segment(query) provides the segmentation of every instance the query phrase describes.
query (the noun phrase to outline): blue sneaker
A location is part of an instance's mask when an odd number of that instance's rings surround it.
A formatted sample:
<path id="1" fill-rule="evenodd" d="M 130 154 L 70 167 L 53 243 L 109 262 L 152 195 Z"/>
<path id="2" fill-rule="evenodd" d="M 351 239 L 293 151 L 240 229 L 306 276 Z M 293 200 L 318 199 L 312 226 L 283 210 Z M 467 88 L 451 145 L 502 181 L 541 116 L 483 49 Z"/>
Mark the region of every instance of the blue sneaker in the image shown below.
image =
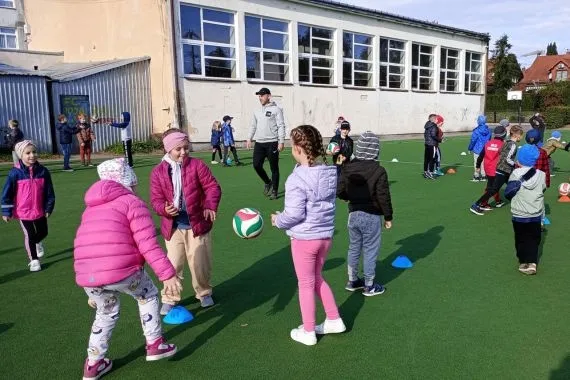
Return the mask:
<path id="1" fill-rule="evenodd" d="M 476 203 L 475 203 L 470 207 L 470 211 L 475 214 L 480 216 L 484 215 L 484 213 L 480 206 Z"/>
<path id="2" fill-rule="evenodd" d="M 362 289 L 365 287 L 364 281 L 362 279 L 358 278 L 357 280 L 353 281 L 348 281 L 345 287 L 346 290 L 353 292 L 357 290 Z"/>
<path id="3" fill-rule="evenodd" d="M 364 288 L 363 295 L 366 296 L 371 296 L 380 295 L 384 293 L 386 289 L 385 287 L 379 284 L 376 283 L 371 286 L 365 286 Z"/>

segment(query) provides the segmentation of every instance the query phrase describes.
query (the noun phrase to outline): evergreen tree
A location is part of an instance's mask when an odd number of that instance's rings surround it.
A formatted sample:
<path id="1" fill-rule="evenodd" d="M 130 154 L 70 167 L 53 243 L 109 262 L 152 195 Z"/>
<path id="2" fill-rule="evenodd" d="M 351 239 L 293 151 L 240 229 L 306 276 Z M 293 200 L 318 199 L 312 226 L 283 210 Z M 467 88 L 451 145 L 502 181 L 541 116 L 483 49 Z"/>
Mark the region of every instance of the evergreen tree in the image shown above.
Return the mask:
<path id="1" fill-rule="evenodd" d="M 512 88 L 513 85 L 522 79 L 523 74 L 515 54 L 509 52 L 512 46 L 508 41 L 508 36 L 505 34 L 495 42 L 494 49 L 492 52 L 492 58 L 495 62 L 494 71 L 494 89 L 500 91 L 506 91 Z"/>

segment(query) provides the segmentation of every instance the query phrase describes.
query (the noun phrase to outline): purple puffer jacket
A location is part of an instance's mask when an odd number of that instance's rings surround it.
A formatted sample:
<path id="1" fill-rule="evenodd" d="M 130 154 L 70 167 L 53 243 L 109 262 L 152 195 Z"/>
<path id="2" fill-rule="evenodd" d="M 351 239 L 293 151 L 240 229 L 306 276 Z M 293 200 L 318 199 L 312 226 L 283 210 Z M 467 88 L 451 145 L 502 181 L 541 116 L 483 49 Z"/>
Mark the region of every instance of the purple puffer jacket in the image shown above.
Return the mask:
<path id="1" fill-rule="evenodd" d="M 312 240 L 332 238 L 334 231 L 335 206 L 337 182 L 336 166 L 319 165 L 310 167 L 297 165 L 287 180 L 285 186 L 285 210 L 276 217 L 276 226 L 281 229 L 287 229 L 286 234 L 297 240 Z"/>

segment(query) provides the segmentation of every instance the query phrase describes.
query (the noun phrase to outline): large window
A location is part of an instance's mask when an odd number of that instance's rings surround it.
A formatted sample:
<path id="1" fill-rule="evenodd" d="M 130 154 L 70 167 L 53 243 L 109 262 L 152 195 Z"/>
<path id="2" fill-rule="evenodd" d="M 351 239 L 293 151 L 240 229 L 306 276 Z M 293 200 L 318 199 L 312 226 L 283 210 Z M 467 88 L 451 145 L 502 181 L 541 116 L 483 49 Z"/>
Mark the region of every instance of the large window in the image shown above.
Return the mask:
<path id="1" fill-rule="evenodd" d="M 370 36 L 351 33 L 343 33 L 343 84 L 347 85 L 363 87 L 371 87 L 373 84 L 372 80 L 373 66 L 373 52 L 372 44 L 373 38 Z"/>
<path id="2" fill-rule="evenodd" d="M 478 93 L 482 93 L 482 53 L 466 52 L 465 69 L 465 84 L 464 86 L 465 92 Z"/>
<path id="3" fill-rule="evenodd" d="M 236 78 L 236 58 L 234 17 L 233 13 L 180 4 L 180 25 L 183 48 L 183 60 L 184 74 L 196 76 L 219 78 Z"/>
<path id="4" fill-rule="evenodd" d="M 334 31 L 330 29 L 309 26 L 298 24 L 298 31 L 299 73 L 299 82 L 319 84 L 334 84 Z"/>
<path id="5" fill-rule="evenodd" d="M 0 7 L 15 8 L 15 5 L 14 0 L 0 0 Z"/>
<path id="6" fill-rule="evenodd" d="M 286 22 L 252 16 L 245 16 L 246 44 L 246 56 L 247 78 L 271 81 L 289 81 L 289 46 L 288 23 Z"/>
<path id="7" fill-rule="evenodd" d="M 403 89 L 405 86 L 405 42 L 386 38 L 380 38 L 380 87 L 385 88 Z"/>
<path id="8" fill-rule="evenodd" d="M 441 48 L 440 75 L 440 91 L 446 91 L 455 92 L 459 91 L 459 51 L 454 49 Z"/>
<path id="9" fill-rule="evenodd" d="M 412 46 L 412 89 L 419 90 L 433 90 L 433 80 L 434 76 L 433 63 L 433 59 L 434 47 L 427 45 L 423 45 L 414 43 Z"/>
<path id="10" fill-rule="evenodd" d="M 0 28 L 0 48 L 7 49 L 17 49 L 17 40 L 16 29 L 14 28 Z"/>
<path id="11" fill-rule="evenodd" d="M 566 71 L 560 70 L 556 72 L 556 81 L 564 81 L 568 80 L 568 71 Z"/>

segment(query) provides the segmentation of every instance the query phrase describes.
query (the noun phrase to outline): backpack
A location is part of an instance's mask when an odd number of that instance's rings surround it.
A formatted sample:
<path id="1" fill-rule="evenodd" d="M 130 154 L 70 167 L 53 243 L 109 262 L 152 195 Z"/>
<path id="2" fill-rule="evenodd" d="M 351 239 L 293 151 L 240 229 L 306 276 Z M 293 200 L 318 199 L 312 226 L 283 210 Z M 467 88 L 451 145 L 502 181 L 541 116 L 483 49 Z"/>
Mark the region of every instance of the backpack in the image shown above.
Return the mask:
<path id="1" fill-rule="evenodd" d="M 531 168 L 518 180 L 509 181 L 504 192 L 505 198 L 509 200 L 509 201 L 513 199 L 520 189 L 523 182 L 527 181 L 531 178 L 536 174 L 536 168 Z"/>

